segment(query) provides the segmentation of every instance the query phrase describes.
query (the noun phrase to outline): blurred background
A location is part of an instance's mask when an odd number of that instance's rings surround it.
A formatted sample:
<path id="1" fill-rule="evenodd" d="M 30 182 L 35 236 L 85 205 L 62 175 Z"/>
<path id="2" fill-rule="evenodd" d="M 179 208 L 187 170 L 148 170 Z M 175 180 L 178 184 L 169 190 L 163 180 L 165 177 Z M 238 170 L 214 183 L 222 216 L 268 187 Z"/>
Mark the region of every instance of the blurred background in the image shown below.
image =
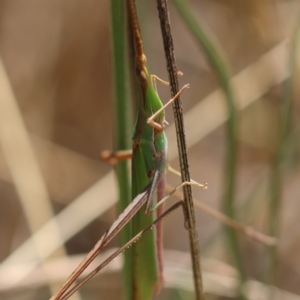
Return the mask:
<path id="1" fill-rule="evenodd" d="M 71 1 L 1 0 L 0 5 L 0 260 L 0 299 L 47 299 L 67 277 L 117 216 L 116 202 L 118 197 L 117 187 L 111 166 L 99 160 L 101 151 L 113 148 L 110 18 L 109 1 Z M 235 201 L 236 219 L 265 233 L 270 231 L 270 222 L 272 198 L 278 199 L 275 231 L 279 232 L 278 254 L 271 283 L 268 275 L 270 251 L 266 246 L 239 234 L 239 247 L 245 276 L 244 287 L 249 299 L 267 299 L 271 293 L 274 299 L 300 299 L 300 228 L 298 221 L 300 184 L 299 153 L 299 67 L 296 47 L 296 58 L 292 64 L 295 68 L 292 81 L 290 75 L 291 46 L 300 13 L 300 2 L 296 0 L 259 0 L 195 1 L 188 2 L 194 13 L 222 54 L 230 71 L 238 115 L 237 124 Z M 194 189 L 194 197 L 221 211 L 226 179 L 224 168 L 227 143 L 226 130 L 227 111 L 223 94 L 215 72 L 170 0 L 170 12 L 178 69 L 184 73 L 179 84 L 190 83 L 191 88 L 182 95 L 189 159 L 192 178 L 200 182 L 208 182 L 210 188 L 206 191 Z M 200 210 L 196 210 L 203 269 L 204 284 L 208 299 L 238 299 L 237 287 L 239 275 L 226 242 L 222 225 Z M 183 224 L 182 214 L 179 210 L 165 220 L 166 287 L 158 299 L 193 299 L 188 239 Z M 149 67 L 152 73 L 168 79 L 155 1 L 139 4 L 140 20 Z M 73 299 L 122 299 L 121 258 L 119 258 L 88 284 Z M 288 86 L 292 83 L 293 108 L 287 119 L 292 122 L 287 131 L 287 139 L 281 140 L 282 121 L 280 112 Z M 177 151 L 173 124 L 172 109 L 167 109 L 170 163 L 178 169 Z M 157 86 L 164 103 L 170 98 L 169 87 Z M 168 175 L 168 182 L 175 187 L 181 180 L 173 175 Z M 278 151 L 284 142 L 284 155 L 278 157 Z M 117 241 L 113 241 L 111 247 L 117 247 Z"/>

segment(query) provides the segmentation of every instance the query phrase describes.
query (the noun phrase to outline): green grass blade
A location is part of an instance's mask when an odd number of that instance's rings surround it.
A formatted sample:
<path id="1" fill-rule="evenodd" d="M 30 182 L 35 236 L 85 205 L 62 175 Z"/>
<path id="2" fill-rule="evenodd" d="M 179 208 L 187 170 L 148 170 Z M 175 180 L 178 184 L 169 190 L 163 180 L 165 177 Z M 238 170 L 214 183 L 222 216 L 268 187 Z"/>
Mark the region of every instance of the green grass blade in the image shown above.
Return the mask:
<path id="1" fill-rule="evenodd" d="M 282 195 L 284 163 L 286 162 L 288 148 L 291 146 L 292 138 L 292 132 L 291 127 L 292 121 L 293 89 L 293 85 L 295 78 L 296 61 L 297 49 L 297 45 L 300 27 L 300 20 L 296 27 L 294 35 L 291 44 L 288 66 L 290 74 L 290 76 L 286 83 L 283 96 L 280 110 L 279 133 L 278 145 L 274 155 L 273 164 L 271 169 L 270 184 L 270 200 L 269 223 L 269 234 L 273 236 L 277 237 L 279 233 L 281 204 L 282 200 Z M 277 247 L 274 246 L 269 248 L 267 254 L 267 263 L 266 267 L 267 283 L 272 284 L 276 283 L 276 277 L 278 265 L 278 258 Z"/>
<path id="2" fill-rule="evenodd" d="M 114 104 L 114 137 L 115 150 L 130 149 L 131 147 L 131 136 L 130 105 L 128 87 L 127 53 L 126 44 L 126 25 L 125 4 L 123 0 L 111 0 L 111 17 L 112 39 L 113 63 Z M 119 190 L 119 211 L 123 211 L 131 201 L 131 194 L 130 177 L 128 165 L 128 162 L 124 161 L 119 161 L 115 168 L 118 180 Z M 131 249 L 128 249 L 124 254 L 125 260 L 124 264 L 125 294 L 125 298 L 128 300 L 132 299 L 131 282 L 132 265 L 131 262 Z M 131 226 L 129 223 L 123 230 L 121 234 L 120 242 L 123 246 L 131 237 Z"/>

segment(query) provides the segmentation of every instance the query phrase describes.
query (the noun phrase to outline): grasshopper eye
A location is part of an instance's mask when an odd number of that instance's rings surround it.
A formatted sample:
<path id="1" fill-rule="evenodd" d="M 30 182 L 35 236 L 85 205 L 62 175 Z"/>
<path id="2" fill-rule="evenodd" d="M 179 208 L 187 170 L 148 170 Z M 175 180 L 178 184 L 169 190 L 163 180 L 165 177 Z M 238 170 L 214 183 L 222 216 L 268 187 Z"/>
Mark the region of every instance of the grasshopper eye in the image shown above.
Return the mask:
<path id="1" fill-rule="evenodd" d="M 136 71 L 136 75 L 138 80 L 140 84 L 145 84 L 147 81 L 147 75 L 145 71 L 137 66 Z"/>
<path id="2" fill-rule="evenodd" d="M 145 71 L 142 70 L 140 73 L 140 76 L 145 80 L 147 80 L 147 77 Z"/>
<path id="3" fill-rule="evenodd" d="M 142 60 L 144 64 L 145 66 L 147 62 L 147 59 L 144 53 L 142 56 Z"/>

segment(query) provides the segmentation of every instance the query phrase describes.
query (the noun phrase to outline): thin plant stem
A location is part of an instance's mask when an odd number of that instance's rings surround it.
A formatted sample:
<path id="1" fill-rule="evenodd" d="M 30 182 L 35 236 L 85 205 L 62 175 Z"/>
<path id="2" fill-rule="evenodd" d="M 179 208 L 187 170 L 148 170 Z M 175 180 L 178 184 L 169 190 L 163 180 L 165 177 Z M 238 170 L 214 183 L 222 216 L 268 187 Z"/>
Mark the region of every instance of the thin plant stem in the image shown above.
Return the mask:
<path id="1" fill-rule="evenodd" d="M 203 300 L 204 296 L 200 263 L 200 251 L 194 208 L 191 185 L 187 185 L 183 189 L 186 213 L 185 213 L 187 220 L 186 219 L 189 235 L 190 247 L 192 263 L 196 300 Z M 167 65 L 167 69 L 169 74 L 169 79 L 171 90 L 171 96 L 173 97 L 178 93 L 179 89 L 177 70 L 174 52 L 174 48 L 169 17 L 167 2 L 166 0 L 157 0 L 157 5 L 159 16 Z M 190 177 L 187 153 L 183 118 L 182 107 L 179 96 L 173 104 L 173 110 L 175 121 L 178 148 L 181 174 L 182 174 L 182 181 L 190 181 Z"/>

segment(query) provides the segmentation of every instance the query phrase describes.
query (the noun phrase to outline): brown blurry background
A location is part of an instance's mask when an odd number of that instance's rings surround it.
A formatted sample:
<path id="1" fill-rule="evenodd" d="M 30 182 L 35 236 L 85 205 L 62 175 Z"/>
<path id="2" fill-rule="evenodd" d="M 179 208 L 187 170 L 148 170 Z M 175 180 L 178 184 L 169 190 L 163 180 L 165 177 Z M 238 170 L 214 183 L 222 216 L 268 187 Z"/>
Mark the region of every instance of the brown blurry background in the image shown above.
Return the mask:
<path id="1" fill-rule="evenodd" d="M 87 253 L 116 216 L 115 201 L 117 197 L 117 188 L 109 166 L 98 158 L 102 150 L 113 149 L 111 59 L 109 1 L 1 0 L 0 6 L 0 252 L 0 299 L 47 299 L 72 270 L 81 258 L 76 256 Z M 189 4 L 222 49 L 233 77 L 244 76 L 239 82 L 237 97 L 247 95 L 250 104 L 239 110 L 238 141 L 238 169 L 236 197 L 240 220 L 262 231 L 266 229 L 265 215 L 269 194 L 268 190 L 269 172 L 278 137 L 278 124 L 279 106 L 288 74 L 286 70 L 289 56 L 289 45 L 300 11 L 300 1 L 267 0 L 255 1 L 228 0 L 200 1 L 192 0 Z M 210 188 L 205 192 L 195 189 L 195 197 L 218 209 L 223 192 L 225 141 L 224 121 L 218 113 L 219 107 L 213 107 L 210 114 L 186 120 L 196 131 L 186 129 L 192 178 L 201 182 L 208 182 Z M 300 299 L 300 246 L 298 217 L 300 184 L 299 161 L 299 142 L 295 137 L 284 179 L 284 192 L 281 209 L 278 278 L 276 284 L 281 293 L 278 299 Z M 201 103 L 219 103 L 222 110 L 225 101 L 221 93 L 214 96 L 220 102 L 210 102 L 208 97 L 219 87 L 215 74 L 170 2 L 170 10 L 178 69 L 184 73 L 180 84 L 191 83 L 191 89 L 183 94 L 183 111 L 196 111 L 195 105 Z M 235 299 L 234 290 L 235 270 L 230 268 L 231 261 L 219 223 L 200 211 L 196 211 L 199 235 L 203 258 L 203 271 L 209 299 Z M 141 24 L 150 71 L 162 78 L 167 78 L 155 2 L 150 1 L 139 6 Z M 179 270 L 178 276 L 183 281 L 182 269 L 190 273 L 187 237 L 180 212 L 174 212 L 165 222 L 165 240 L 167 268 Z M 89 283 L 75 299 L 121 299 L 120 260 L 109 270 Z M 249 279 L 263 282 L 266 247 L 242 236 L 240 240 L 246 269 Z M 175 283 L 166 279 L 168 288 L 161 294 L 160 299 L 190 299 L 192 287 L 188 281 L 181 291 L 174 292 Z M 65 219 L 63 215 L 55 226 L 37 236 L 33 235 L 57 214 L 64 211 L 78 200 L 83 205 Z M 296 130 L 299 111 L 298 68 L 294 88 L 294 130 Z M 250 299 L 266 299 L 259 285 L 249 281 L 249 290 L 258 293 Z M 160 97 L 166 101 L 170 97 L 168 88 L 159 86 Z M 169 184 L 177 185 L 180 181 L 174 175 L 168 175 Z M 170 134 L 170 152 L 176 153 L 175 140 Z M 167 109 L 167 119 L 172 124 L 172 111 Z M 172 166 L 178 167 L 177 159 L 171 159 Z M 30 237 L 34 237 L 31 244 L 23 245 Z M 65 246 L 58 247 L 65 238 Z"/>

